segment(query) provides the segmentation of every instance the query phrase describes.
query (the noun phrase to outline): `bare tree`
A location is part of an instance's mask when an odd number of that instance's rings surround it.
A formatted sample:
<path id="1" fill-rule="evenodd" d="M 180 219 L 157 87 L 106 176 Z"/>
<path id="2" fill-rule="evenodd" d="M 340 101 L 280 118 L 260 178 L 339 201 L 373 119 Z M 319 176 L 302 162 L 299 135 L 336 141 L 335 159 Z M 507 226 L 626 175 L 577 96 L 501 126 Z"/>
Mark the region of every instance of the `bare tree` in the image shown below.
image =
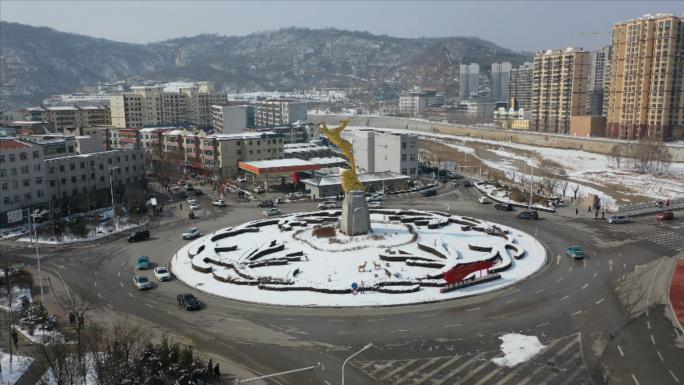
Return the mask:
<path id="1" fill-rule="evenodd" d="M 560 180 L 559 187 L 560 188 L 562 195 L 563 198 L 564 196 L 565 198 L 567 189 L 569 186 L 569 182 L 565 180 L 561 181 Z"/>
<path id="2" fill-rule="evenodd" d="M 576 184 L 571 187 L 573 192 L 573 201 L 575 201 L 577 200 L 577 196 L 580 190 L 580 185 L 578 184 Z"/>

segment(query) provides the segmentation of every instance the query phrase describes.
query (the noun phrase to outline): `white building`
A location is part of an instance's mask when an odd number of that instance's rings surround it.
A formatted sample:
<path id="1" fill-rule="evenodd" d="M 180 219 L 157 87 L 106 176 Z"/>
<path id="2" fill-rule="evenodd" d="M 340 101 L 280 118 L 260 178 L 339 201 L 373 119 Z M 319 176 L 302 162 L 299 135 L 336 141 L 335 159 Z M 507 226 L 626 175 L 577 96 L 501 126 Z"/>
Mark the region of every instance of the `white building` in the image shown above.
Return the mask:
<path id="1" fill-rule="evenodd" d="M 358 174 L 368 173 L 389 172 L 412 176 L 417 175 L 419 146 L 418 137 L 414 135 L 368 130 L 343 132 L 344 137 L 352 143 Z"/>
<path id="2" fill-rule="evenodd" d="M 254 106 L 250 105 L 212 105 L 212 125 L 215 133 L 234 134 L 240 133 L 246 130 L 254 127 Z"/>
<path id="3" fill-rule="evenodd" d="M 288 125 L 298 121 L 303 121 L 307 120 L 307 114 L 306 103 L 295 99 L 267 99 L 269 100 L 259 101 L 256 103 L 255 118 L 255 126 L 258 127 Z"/>
<path id="4" fill-rule="evenodd" d="M 459 95 L 461 99 L 465 99 L 473 96 L 477 96 L 479 91 L 479 81 L 480 69 L 478 64 L 474 63 L 470 63 L 468 66 L 464 64 L 460 65 L 459 88 Z"/>
<path id="5" fill-rule="evenodd" d="M 423 117 L 425 114 L 429 106 L 444 105 L 444 99 L 442 95 L 437 95 L 435 90 L 424 91 L 415 90 L 404 92 L 400 95 L 399 104 L 399 109 L 400 113 L 405 114 L 411 117 Z"/>

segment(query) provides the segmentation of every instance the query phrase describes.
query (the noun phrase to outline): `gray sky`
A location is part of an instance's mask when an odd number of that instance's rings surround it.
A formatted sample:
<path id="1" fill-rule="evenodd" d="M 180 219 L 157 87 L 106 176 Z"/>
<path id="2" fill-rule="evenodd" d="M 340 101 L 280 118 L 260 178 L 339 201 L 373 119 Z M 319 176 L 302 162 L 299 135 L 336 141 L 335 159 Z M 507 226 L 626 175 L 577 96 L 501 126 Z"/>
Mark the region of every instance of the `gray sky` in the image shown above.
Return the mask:
<path id="1" fill-rule="evenodd" d="M 317 28 L 331 27 L 404 37 L 476 36 L 515 50 L 535 51 L 540 49 L 557 48 L 573 45 L 593 49 L 609 43 L 610 34 L 579 35 L 590 32 L 609 32 L 613 23 L 649 13 L 667 13 L 684 14 L 684 1 L 482 1 L 478 2 L 458 1 L 383 1 L 373 2 L 351 1 L 273 1 L 269 2 L 213 1 L 32 1 L 1 0 L 0 5 L 0 19 L 115 40 L 141 43 L 204 33 L 217 33 L 225 35 L 244 35 L 256 31 L 271 30 L 289 26 Z"/>

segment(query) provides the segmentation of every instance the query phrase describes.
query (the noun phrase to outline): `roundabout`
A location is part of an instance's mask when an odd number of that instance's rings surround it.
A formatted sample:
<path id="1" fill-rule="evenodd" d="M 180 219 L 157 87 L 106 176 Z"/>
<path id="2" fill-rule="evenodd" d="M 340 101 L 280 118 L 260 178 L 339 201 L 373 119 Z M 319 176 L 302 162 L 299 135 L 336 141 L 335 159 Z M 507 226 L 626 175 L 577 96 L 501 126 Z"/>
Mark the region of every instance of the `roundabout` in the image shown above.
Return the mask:
<path id="1" fill-rule="evenodd" d="M 318 211 L 290 214 L 280 218 L 256 220 L 219 230 L 185 245 L 171 258 L 171 269 L 176 277 L 188 285 L 212 295 L 241 301 L 284 306 L 341 307 L 402 305 L 455 299 L 489 292 L 509 286 L 529 276 L 540 269 L 546 261 L 545 247 L 530 235 L 510 227 L 479 219 L 436 211 L 370 209 L 370 231 L 364 234 L 348 235 L 339 230 L 341 210 Z"/>

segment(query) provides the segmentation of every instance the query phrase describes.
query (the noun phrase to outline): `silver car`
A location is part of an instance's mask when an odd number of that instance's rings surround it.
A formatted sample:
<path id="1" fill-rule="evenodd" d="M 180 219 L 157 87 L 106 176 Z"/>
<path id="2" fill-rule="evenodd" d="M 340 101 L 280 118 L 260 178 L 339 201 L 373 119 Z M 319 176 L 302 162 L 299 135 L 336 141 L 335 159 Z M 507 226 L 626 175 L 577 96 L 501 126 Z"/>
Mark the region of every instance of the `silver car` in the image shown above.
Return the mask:
<path id="1" fill-rule="evenodd" d="M 621 224 L 628 223 L 632 222 L 632 219 L 630 217 L 624 216 L 612 216 L 608 218 L 608 223 L 613 224 Z"/>

